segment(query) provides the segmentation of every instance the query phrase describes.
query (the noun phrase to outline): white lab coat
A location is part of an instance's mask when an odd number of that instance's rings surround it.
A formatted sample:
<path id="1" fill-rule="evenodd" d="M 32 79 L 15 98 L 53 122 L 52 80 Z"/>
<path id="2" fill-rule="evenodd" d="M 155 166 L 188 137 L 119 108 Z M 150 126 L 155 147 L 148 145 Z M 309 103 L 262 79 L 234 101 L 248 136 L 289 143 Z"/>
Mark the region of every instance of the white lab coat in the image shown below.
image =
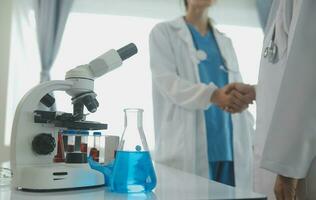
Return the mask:
<path id="1" fill-rule="evenodd" d="M 154 27 L 150 35 L 150 63 L 152 72 L 153 86 L 153 92 L 155 136 L 156 143 L 154 156 L 156 161 L 176 168 L 208 178 L 209 176 L 209 169 L 207 151 L 205 119 L 203 110 L 210 106 L 210 98 L 213 92 L 217 87 L 213 84 L 206 85 L 200 82 L 198 72 L 198 64 L 201 58 L 195 49 L 190 32 L 182 17 L 172 21 L 160 23 Z M 236 186 L 245 189 L 252 189 L 252 151 L 253 117 L 247 112 L 232 115 L 233 129 L 233 138 Z M 230 39 L 226 37 L 215 29 L 214 34 L 223 57 L 229 70 L 229 82 L 241 82 L 241 76 L 239 72 L 237 60 Z"/>
<path id="2" fill-rule="evenodd" d="M 257 89 L 257 126 L 256 135 L 266 139 L 260 166 L 275 173 L 290 177 L 301 178 L 307 177 L 305 182 L 300 182 L 300 196 L 304 199 L 316 199 L 316 165 L 312 163 L 316 154 L 316 108 L 315 104 L 316 90 L 316 25 L 315 21 L 316 17 L 316 0 L 279 0 L 279 7 L 275 19 L 267 32 L 263 47 L 267 47 L 272 35 L 274 24 L 276 28 L 276 43 L 279 49 L 279 60 L 276 64 L 269 63 L 266 58 L 262 58 Z"/>
<path id="3" fill-rule="evenodd" d="M 254 181 L 255 191 L 267 195 L 268 199 L 275 199 L 273 188 L 276 176 L 275 174 L 260 167 L 260 163 L 262 156 L 264 145 L 266 140 L 268 124 L 270 123 L 270 121 L 279 89 L 279 87 L 284 68 L 284 61 L 285 63 L 284 57 L 277 63 L 276 63 L 274 68 L 264 66 L 270 64 L 267 59 L 261 58 L 261 64 L 259 74 L 259 81 L 257 87 L 257 118 L 256 131 L 254 143 Z M 288 33 L 288 23 L 285 27 L 284 21 L 285 13 L 284 9 L 280 7 L 280 0 L 274 0 L 271 9 L 265 32 L 265 35 L 262 55 L 266 47 L 270 41 L 273 30 L 276 23 L 276 19 L 280 19 L 277 22 L 276 29 L 279 29 L 276 32 L 276 38 L 284 38 L 288 36 L 283 36 Z M 278 50 L 284 52 L 286 48 L 285 42 L 281 39 L 277 44 L 281 50 Z"/>

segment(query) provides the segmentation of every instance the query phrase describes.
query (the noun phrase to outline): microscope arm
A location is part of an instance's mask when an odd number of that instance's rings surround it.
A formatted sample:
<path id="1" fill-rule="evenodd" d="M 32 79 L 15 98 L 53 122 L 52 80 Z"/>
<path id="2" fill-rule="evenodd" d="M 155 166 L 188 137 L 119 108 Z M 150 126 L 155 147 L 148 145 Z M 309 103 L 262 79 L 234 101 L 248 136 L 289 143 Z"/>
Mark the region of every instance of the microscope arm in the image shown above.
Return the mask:
<path id="1" fill-rule="evenodd" d="M 29 164 L 42 163 L 50 163 L 53 158 L 39 158 L 35 156 L 31 149 L 29 145 L 30 138 L 34 138 L 38 134 L 43 132 L 47 132 L 47 128 L 43 127 L 44 126 L 34 124 L 33 112 L 37 109 L 41 98 L 48 93 L 55 91 L 65 91 L 69 89 L 73 86 L 73 82 L 69 81 L 59 80 L 54 81 L 50 81 L 42 83 L 34 87 L 23 96 L 17 107 L 14 118 L 14 122 L 12 127 L 11 144 L 11 164 L 14 173 L 17 165 Z"/>
<path id="2" fill-rule="evenodd" d="M 54 81 L 50 81 L 42 83 L 34 87 L 24 95 L 24 96 L 20 102 L 16 111 L 22 111 L 22 112 L 26 109 L 33 111 L 37 109 L 38 105 L 38 104 L 42 98 L 42 97 L 51 92 L 56 91 L 65 91 L 71 88 L 73 88 L 72 87 L 74 83 L 70 81 L 66 80 L 52 80 Z M 20 115 L 15 115 L 18 116 Z"/>

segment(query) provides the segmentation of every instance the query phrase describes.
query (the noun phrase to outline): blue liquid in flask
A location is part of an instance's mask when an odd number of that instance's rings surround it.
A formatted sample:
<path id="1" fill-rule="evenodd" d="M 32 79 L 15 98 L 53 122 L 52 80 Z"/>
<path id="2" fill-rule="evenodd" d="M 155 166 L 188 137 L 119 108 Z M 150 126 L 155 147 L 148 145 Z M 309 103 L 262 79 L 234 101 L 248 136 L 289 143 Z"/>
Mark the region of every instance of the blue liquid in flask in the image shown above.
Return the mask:
<path id="1" fill-rule="evenodd" d="M 143 192 L 148 192 L 152 190 L 156 185 L 156 177 L 152 161 L 150 155 L 148 151 L 139 152 L 123 151 L 117 151 L 115 161 L 113 172 L 113 177 L 111 187 L 112 191 L 124 193 Z"/>

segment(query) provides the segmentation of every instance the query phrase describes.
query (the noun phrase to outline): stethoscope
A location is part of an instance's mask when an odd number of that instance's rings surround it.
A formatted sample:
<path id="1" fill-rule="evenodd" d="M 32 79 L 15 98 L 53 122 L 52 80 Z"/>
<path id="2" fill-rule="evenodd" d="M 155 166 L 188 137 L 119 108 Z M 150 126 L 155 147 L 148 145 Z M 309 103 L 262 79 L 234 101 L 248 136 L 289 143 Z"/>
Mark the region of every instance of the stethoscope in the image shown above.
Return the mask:
<path id="1" fill-rule="evenodd" d="M 207 56 L 206 52 L 200 49 L 199 48 L 196 52 L 196 56 L 197 58 L 200 62 L 206 60 L 207 58 Z M 223 58 L 224 64 L 225 65 L 220 65 L 219 68 L 225 72 L 228 73 L 239 73 L 239 71 L 230 69 L 226 66 L 226 62 Z"/>
<path id="2" fill-rule="evenodd" d="M 268 46 L 265 48 L 264 53 L 264 58 L 268 59 L 269 62 L 273 64 L 278 62 L 278 47 L 275 42 L 276 28 L 274 25 L 273 33 L 270 41 Z"/>

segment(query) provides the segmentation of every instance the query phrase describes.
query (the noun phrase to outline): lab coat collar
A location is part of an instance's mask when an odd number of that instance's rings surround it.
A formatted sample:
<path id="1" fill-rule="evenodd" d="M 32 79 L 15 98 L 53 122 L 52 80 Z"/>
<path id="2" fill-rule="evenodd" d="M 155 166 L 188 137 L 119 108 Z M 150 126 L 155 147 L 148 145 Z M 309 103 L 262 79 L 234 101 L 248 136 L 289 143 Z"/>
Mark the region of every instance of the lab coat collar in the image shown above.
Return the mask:
<path id="1" fill-rule="evenodd" d="M 194 44 L 193 39 L 190 32 L 189 28 L 187 26 L 185 21 L 183 17 L 180 17 L 172 21 L 171 22 L 171 27 L 174 28 L 175 31 L 181 40 L 183 40 L 186 45 L 189 52 L 190 58 L 192 62 L 195 67 L 195 75 L 197 80 L 199 80 L 198 69 L 197 67 L 200 61 L 198 58 L 197 53 L 197 51 Z"/>
<path id="2" fill-rule="evenodd" d="M 186 24 L 186 23 L 183 17 L 179 17 L 172 21 L 171 22 L 171 27 L 172 27 L 178 32 L 178 36 L 188 45 L 188 48 L 190 52 L 193 63 L 197 65 L 199 62 L 196 55 L 196 50 L 190 31 Z M 212 24 L 210 19 L 209 18 L 209 23 L 210 27 L 212 27 L 215 39 L 216 39 L 224 61 L 224 63 L 227 67 L 227 57 L 226 38 L 223 33 L 222 33 L 215 28 Z"/>
<path id="3" fill-rule="evenodd" d="M 171 22 L 171 27 L 172 27 L 178 31 L 180 37 L 187 43 L 193 46 L 195 46 L 194 45 L 191 34 L 189 30 L 183 17 L 179 17 L 172 21 Z M 209 20 L 209 26 L 212 27 L 214 34 L 216 38 L 216 39 L 220 39 L 220 36 L 224 36 L 223 33 L 219 32 L 214 26 L 213 27 L 210 18 Z"/>
<path id="4" fill-rule="evenodd" d="M 190 52 L 191 58 L 193 62 L 193 63 L 197 65 L 199 62 L 196 56 L 196 51 L 194 43 L 189 29 L 183 17 L 180 17 L 172 21 L 171 22 L 171 27 L 173 27 L 177 33 L 180 39 L 182 39 L 187 45 Z"/>
<path id="5" fill-rule="evenodd" d="M 232 67 L 227 61 L 229 60 L 229 56 L 231 49 L 227 49 L 227 46 L 231 46 L 226 42 L 230 41 L 225 35 L 217 30 L 217 29 L 213 27 L 213 31 L 215 39 L 217 42 L 218 46 L 220 50 L 221 55 L 225 66 L 230 69 Z"/>
<path id="6" fill-rule="evenodd" d="M 180 17 L 171 22 L 171 26 L 176 29 L 177 32 L 180 38 L 186 42 L 190 47 L 194 47 L 194 45 L 191 34 L 189 30 L 183 17 Z"/>

